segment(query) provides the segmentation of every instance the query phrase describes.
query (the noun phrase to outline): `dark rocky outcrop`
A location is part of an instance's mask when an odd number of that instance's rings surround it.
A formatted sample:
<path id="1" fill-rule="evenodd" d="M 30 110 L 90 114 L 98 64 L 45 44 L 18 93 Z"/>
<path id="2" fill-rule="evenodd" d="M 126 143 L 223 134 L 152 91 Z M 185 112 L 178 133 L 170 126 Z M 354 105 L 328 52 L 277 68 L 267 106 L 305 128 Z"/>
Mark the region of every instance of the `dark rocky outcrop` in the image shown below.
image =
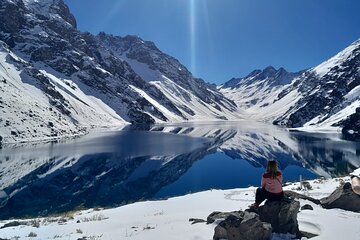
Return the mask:
<path id="1" fill-rule="evenodd" d="M 360 107 L 356 108 L 356 110 L 357 111 L 339 124 L 343 126 L 342 131 L 342 133 L 345 139 L 352 140 L 360 140 Z"/>
<path id="2" fill-rule="evenodd" d="M 235 240 L 243 239 L 244 240 L 258 240 L 269 239 L 272 233 L 272 226 L 268 223 L 262 222 L 257 214 L 253 212 L 242 212 L 235 215 L 231 214 L 216 227 L 213 239 L 216 240 L 224 239 Z"/>
<path id="3" fill-rule="evenodd" d="M 313 207 L 311 206 L 312 205 L 306 204 L 302 206 L 301 209 L 302 210 L 313 210 Z"/>
<path id="4" fill-rule="evenodd" d="M 297 213 L 299 212 L 300 207 L 300 203 L 295 200 L 289 200 L 285 201 L 267 201 L 263 206 L 259 207 L 258 212 L 259 216 L 262 221 L 270 223 L 273 229 L 273 232 L 280 233 L 285 233 L 298 234 L 299 232 L 297 217 Z"/>
<path id="5" fill-rule="evenodd" d="M 339 187 L 328 197 L 321 199 L 321 203 L 324 208 L 330 209 L 335 208 L 339 208 L 345 210 L 357 212 L 360 212 L 360 196 L 353 192 L 351 184 L 348 182 Z"/>
<path id="6" fill-rule="evenodd" d="M 264 206 L 259 207 L 257 211 L 251 212 L 247 210 L 245 212 L 241 211 L 227 212 L 214 212 L 208 216 L 207 223 L 212 223 L 219 219 L 223 219 L 215 229 L 215 231 L 213 239 L 232 239 L 236 240 L 243 239 L 269 239 L 272 233 L 289 233 L 295 236 L 299 236 L 301 235 L 298 227 L 297 214 L 300 208 L 300 204 L 298 201 L 291 199 L 286 199 L 282 201 L 266 202 Z"/>

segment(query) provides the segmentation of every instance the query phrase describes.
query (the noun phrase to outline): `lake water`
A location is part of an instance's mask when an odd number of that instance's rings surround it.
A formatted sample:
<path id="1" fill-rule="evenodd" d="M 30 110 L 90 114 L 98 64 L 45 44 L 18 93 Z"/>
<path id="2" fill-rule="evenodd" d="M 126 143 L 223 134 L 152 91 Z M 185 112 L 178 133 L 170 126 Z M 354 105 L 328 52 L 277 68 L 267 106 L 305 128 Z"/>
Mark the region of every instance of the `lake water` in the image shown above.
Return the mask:
<path id="1" fill-rule="evenodd" d="M 113 207 L 136 201 L 171 197 L 211 189 L 225 189 L 252 186 L 258 186 L 268 159 L 276 159 L 284 176 L 285 181 L 299 180 L 300 175 L 307 180 L 321 176 L 327 177 L 344 176 L 360 166 L 360 143 L 343 140 L 339 134 L 315 134 L 295 132 L 269 125 L 249 122 L 229 123 L 219 123 L 186 124 L 178 125 L 157 125 L 146 131 L 135 130 L 128 127 L 121 131 L 93 133 L 78 139 L 55 143 L 7 147 L 0 150 L 0 219 L 19 217 L 54 214 L 77 209 L 96 207 Z"/>

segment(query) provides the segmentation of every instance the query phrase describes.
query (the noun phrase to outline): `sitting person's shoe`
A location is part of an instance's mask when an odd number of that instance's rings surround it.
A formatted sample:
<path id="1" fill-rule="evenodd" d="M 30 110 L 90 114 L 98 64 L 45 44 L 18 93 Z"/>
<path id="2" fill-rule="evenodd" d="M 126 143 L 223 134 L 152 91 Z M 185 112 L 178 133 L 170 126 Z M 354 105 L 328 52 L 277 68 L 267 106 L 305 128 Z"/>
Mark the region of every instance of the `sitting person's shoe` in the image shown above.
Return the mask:
<path id="1" fill-rule="evenodd" d="M 259 204 L 258 203 L 254 203 L 250 205 L 249 208 L 249 209 L 254 210 L 258 208 L 259 206 Z"/>

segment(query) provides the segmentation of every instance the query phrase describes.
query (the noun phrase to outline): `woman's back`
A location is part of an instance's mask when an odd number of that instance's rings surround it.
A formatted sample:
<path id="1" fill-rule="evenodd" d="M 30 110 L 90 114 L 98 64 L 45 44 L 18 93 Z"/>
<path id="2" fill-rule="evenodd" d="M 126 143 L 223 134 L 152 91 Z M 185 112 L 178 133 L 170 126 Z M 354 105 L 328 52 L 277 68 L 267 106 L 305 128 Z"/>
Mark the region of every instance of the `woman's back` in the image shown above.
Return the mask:
<path id="1" fill-rule="evenodd" d="M 261 184 L 261 188 L 257 188 L 255 196 L 255 203 L 250 206 L 250 208 L 256 208 L 266 199 L 270 201 L 279 201 L 283 198 L 282 179 L 283 179 L 282 174 L 278 169 L 277 164 L 275 160 L 269 160 L 266 168 L 266 172 L 263 174 Z"/>
<path id="2" fill-rule="evenodd" d="M 270 173 L 266 172 L 263 174 L 262 179 L 262 187 L 266 189 L 265 190 L 271 193 L 276 193 L 274 194 L 282 193 L 283 189 L 282 188 L 282 174 L 279 170 L 278 172 L 277 170 L 275 178 L 272 177 Z"/>

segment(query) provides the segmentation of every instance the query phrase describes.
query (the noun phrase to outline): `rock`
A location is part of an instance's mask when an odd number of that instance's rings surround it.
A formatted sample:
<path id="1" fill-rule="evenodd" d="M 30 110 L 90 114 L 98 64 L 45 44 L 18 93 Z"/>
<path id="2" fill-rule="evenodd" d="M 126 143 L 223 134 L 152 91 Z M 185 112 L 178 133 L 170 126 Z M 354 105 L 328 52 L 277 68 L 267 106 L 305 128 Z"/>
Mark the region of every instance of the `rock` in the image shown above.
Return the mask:
<path id="1" fill-rule="evenodd" d="M 352 189 L 352 185 L 348 182 L 339 187 L 329 196 L 325 198 L 321 199 L 322 206 L 327 209 L 338 208 L 345 210 L 357 212 L 360 212 L 360 195 L 357 195 Z"/>
<path id="2" fill-rule="evenodd" d="M 295 198 L 300 199 L 302 199 L 310 201 L 318 205 L 322 204 L 320 203 L 322 202 L 318 199 L 315 199 L 311 197 L 298 193 L 291 191 L 284 191 L 285 197 L 295 199 Z"/>
<path id="3" fill-rule="evenodd" d="M 285 201 L 267 201 L 264 206 L 259 207 L 258 211 L 261 221 L 267 222 L 271 224 L 273 232 L 280 233 L 287 233 L 299 235 L 299 231 L 297 218 L 297 214 L 300 208 L 300 203 L 295 200 L 287 200 Z"/>
<path id="4" fill-rule="evenodd" d="M 224 239 L 233 240 L 263 240 L 270 239 L 272 232 L 271 224 L 262 222 L 257 214 L 252 212 L 239 212 L 238 216 L 231 214 L 216 227 L 213 239 L 216 240 Z"/>
<path id="5" fill-rule="evenodd" d="M 342 129 L 342 133 L 345 139 L 350 140 L 359 140 L 360 138 L 360 134 L 359 130 L 360 124 L 360 116 L 359 111 L 360 113 L 360 107 L 356 108 L 356 112 L 348 117 L 340 123 L 343 127 Z"/>
<path id="6" fill-rule="evenodd" d="M 214 212 L 208 216 L 207 221 L 208 223 L 212 223 L 218 219 L 225 218 L 225 220 L 221 221 L 215 229 L 215 231 L 213 239 L 232 239 L 236 240 L 241 239 L 270 239 L 272 232 L 277 233 L 287 233 L 300 237 L 302 236 L 299 230 L 297 218 L 297 214 L 300 208 L 300 203 L 295 200 L 286 198 L 281 201 L 266 202 L 264 206 L 259 207 L 256 212 L 244 211 L 246 212 L 238 211 L 225 213 L 219 212 Z"/>
<path id="7" fill-rule="evenodd" d="M 190 218 L 189 221 L 192 222 L 191 224 L 201 223 L 206 222 L 204 219 L 192 218 Z"/>
<path id="8" fill-rule="evenodd" d="M 210 224 L 214 222 L 219 219 L 225 219 L 231 215 L 233 215 L 237 217 L 241 217 L 243 214 L 243 212 L 241 211 L 225 212 L 220 212 L 216 211 L 212 213 L 207 217 L 207 224 Z"/>
<path id="9" fill-rule="evenodd" d="M 311 206 L 312 205 L 306 204 L 302 206 L 301 209 L 302 210 L 313 210 L 313 207 Z"/>
<path id="10" fill-rule="evenodd" d="M 21 225 L 26 226 L 27 224 L 26 222 L 14 221 L 7 223 L 2 226 L 1 229 L 10 227 L 14 227 L 21 226 Z"/>
<path id="11" fill-rule="evenodd" d="M 309 190 L 313 189 L 312 188 L 311 184 L 307 181 L 302 181 L 301 184 L 302 185 L 304 189 Z"/>
<path id="12" fill-rule="evenodd" d="M 18 132 L 14 130 L 11 130 L 11 135 L 14 136 L 18 136 Z"/>

